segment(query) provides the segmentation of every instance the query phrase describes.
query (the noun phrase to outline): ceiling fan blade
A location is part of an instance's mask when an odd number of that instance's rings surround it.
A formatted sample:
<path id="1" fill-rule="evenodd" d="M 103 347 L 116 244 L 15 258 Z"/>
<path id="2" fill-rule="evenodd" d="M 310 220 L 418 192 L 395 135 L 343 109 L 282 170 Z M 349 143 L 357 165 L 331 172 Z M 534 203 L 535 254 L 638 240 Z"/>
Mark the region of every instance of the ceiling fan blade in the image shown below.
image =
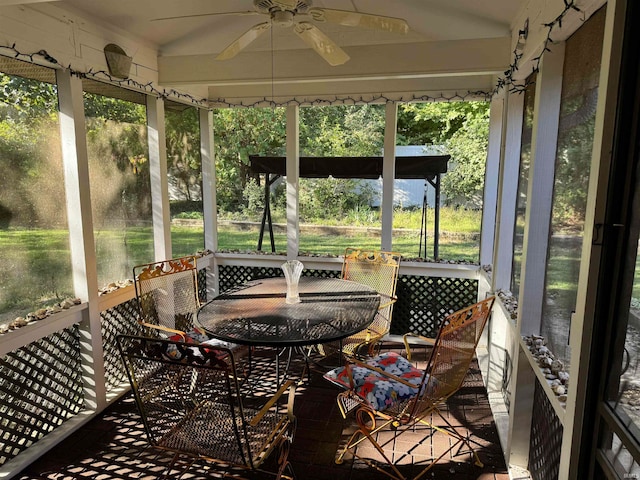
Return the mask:
<path id="1" fill-rule="evenodd" d="M 150 22 L 171 20 L 180 19 L 195 18 L 209 16 L 225 16 L 234 15 L 238 16 L 255 15 L 260 15 L 260 13 L 256 11 L 238 11 L 236 12 L 226 12 L 206 13 L 185 15 L 166 17 L 154 18 L 150 20 Z"/>
<path id="2" fill-rule="evenodd" d="M 216 60 L 226 60 L 232 58 L 254 41 L 265 32 L 271 28 L 271 22 L 264 22 L 254 26 L 243 34 L 223 50 L 216 58 Z"/>
<path id="3" fill-rule="evenodd" d="M 319 8 L 310 8 L 308 12 L 315 21 L 325 21 L 347 26 L 362 27 L 381 30 L 389 32 L 405 34 L 409 32 L 409 27 L 405 20 L 398 18 L 368 14 L 356 12 L 339 10 Z"/>
<path id="4" fill-rule="evenodd" d="M 343 50 L 321 31 L 313 25 L 307 22 L 299 22 L 294 27 L 294 32 L 311 47 L 331 65 L 335 66 L 343 64 L 351 58 Z"/>

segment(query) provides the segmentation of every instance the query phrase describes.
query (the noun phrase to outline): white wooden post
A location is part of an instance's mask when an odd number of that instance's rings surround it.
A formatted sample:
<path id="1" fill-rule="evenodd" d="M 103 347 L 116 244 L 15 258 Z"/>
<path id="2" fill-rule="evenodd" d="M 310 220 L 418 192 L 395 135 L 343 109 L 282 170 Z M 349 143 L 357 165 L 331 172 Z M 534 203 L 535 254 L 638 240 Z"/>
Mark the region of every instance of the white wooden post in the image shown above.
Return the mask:
<path id="1" fill-rule="evenodd" d="M 384 154 L 383 158 L 382 179 L 382 199 L 381 204 L 382 218 L 381 249 L 387 251 L 392 251 L 393 235 L 393 206 L 395 175 L 395 153 L 397 126 L 397 102 L 387 102 L 385 110 Z"/>
<path id="2" fill-rule="evenodd" d="M 69 70 L 57 70 L 57 80 L 60 115 L 60 127 L 63 164 L 74 291 L 77 297 L 88 304 L 80 324 L 80 336 L 83 386 L 86 408 L 99 411 L 106 407 L 106 394 L 100 311 L 98 307 L 98 284 L 90 190 L 89 170 L 82 83 L 80 78 L 71 74 Z"/>
<path id="3" fill-rule="evenodd" d="M 300 235 L 299 222 L 299 107 L 294 105 L 286 107 L 286 201 L 287 223 L 287 259 L 296 259 L 299 254 L 299 239 Z"/>
<path id="4" fill-rule="evenodd" d="M 172 250 L 170 220 L 170 213 L 168 189 L 168 179 L 166 145 L 166 137 L 164 111 L 164 100 L 147 94 L 147 122 L 151 192 L 153 226 L 154 242 L 154 257 L 156 261 L 172 258 Z"/>
<path id="5" fill-rule="evenodd" d="M 497 208 L 497 219 L 492 276 L 493 288 L 497 290 L 501 289 L 510 290 L 513 254 L 514 229 L 516 213 L 516 207 L 520 159 L 522 130 L 524 110 L 524 93 L 511 93 L 506 96 L 504 150 L 500 167 L 499 196 L 499 202 Z"/>
<path id="6" fill-rule="evenodd" d="M 562 86 L 565 43 L 554 45 L 553 52 L 546 52 L 541 63 L 540 72 L 537 77 L 531 149 L 531 160 L 529 174 L 522 258 L 522 268 L 518 309 L 519 334 L 539 334 L 544 300 L 544 288 L 546 265 L 541 259 L 546 259 L 550 229 L 555 166 Z"/>
<path id="7" fill-rule="evenodd" d="M 500 171 L 500 159 L 502 147 L 504 107 L 505 101 L 504 95 L 495 95 L 491 101 L 490 108 L 488 144 L 484 183 L 484 193 L 482 211 L 482 218 L 480 248 L 480 265 L 491 265 L 493 261 L 494 242 L 496 230 L 498 190 L 498 182 Z"/>
<path id="8" fill-rule="evenodd" d="M 554 51 L 545 53 L 537 77 L 528 186 L 522 261 L 522 269 L 516 330 L 513 348 L 515 352 L 512 381 L 515 388 L 512 393 L 510 415 L 510 448 L 507 453 L 508 463 L 526 468 L 529 454 L 530 428 L 522 428 L 522 425 L 531 425 L 535 376 L 527 358 L 519 344 L 522 335 L 539 334 L 542 316 L 546 262 L 540 260 L 546 258 L 549 237 L 556 152 L 565 44 L 554 44 Z"/>
<path id="9" fill-rule="evenodd" d="M 202 191 L 204 226 L 204 248 L 215 253 L 218 249 L 217 219 L 216 179 L 215 162 L 215 150 L 213 122 L 213 112 L 209 110 L 199 109 L 200 131 L 200 144 L 202 176 Z M 208 293 L 208 298 L 212 298 L 219 290 L 217 270 L 217 263 L 214 261 L 208 273 L 207 279 Z"/>

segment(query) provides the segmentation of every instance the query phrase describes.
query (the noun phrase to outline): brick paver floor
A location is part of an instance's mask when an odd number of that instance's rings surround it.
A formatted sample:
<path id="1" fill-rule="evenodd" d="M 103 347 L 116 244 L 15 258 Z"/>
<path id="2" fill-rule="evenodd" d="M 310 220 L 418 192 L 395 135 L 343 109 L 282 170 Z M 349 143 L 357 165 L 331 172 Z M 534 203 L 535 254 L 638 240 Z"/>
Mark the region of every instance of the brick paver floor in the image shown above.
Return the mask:
<path id="1" fill-rule="evenodd" d="M 158 451 L 149 446 L 135 403 L 131 395 L 127 394 L 92 421 L 42 457 L 16 478 L 23 480 L 50 479 L 136 479 L 153 480 L 164 478 L 192 480 L 218 478 L 227 470 L 221 470 L 208 462 L 181 457 L 172 465 L 172 454 Z M 358 459 L 346 458 L 340 466 L 334 462 L 339 448 L 354 430 L 355 423 L 351 417 L 344 421 L 334 400 L 339 389 L 322 378 L 322 367 L 313 365 L 310 377 L 297 388 L 294 412 L 297 418 L 297 429 L 289 456 L 296 478 L 300 480 L 373 480 L 390 478 Z M 458 449 L 440 460 L 423 478 L 427 479 L 486 480 L 508 480 L 509 477 L 480 373 L 474 361 L 461 390 L 442 408 L 449 422 L 467 433 L 484 466 L 475 466 L 466 447 Z M 400 472 L 410 478 L 417 473 L 434 453 L 448 444 L 449 438 L 426 427 L 420 427 L 397 438 L 390 449 Z M 274 380 L 270 366 L 274 363 L 271 355 L 255 353 L 252 375 L 260 379 L 261 388 L 270 389 Z M 379 458 L 379 453 L 363 442 L 358 453 L 372 459 Z M 239 478 L 259 479 L 272 478 L 263 474 L 247 474 L 242 471 Z M 434 425 L 442 421 L 434 416 Z"/>

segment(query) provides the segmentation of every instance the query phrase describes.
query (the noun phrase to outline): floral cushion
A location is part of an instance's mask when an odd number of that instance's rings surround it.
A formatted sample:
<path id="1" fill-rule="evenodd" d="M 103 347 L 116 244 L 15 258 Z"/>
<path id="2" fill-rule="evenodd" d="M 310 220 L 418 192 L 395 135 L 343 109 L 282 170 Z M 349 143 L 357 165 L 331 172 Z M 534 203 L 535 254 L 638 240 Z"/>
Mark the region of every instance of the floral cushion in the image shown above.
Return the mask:
<path id="1" fill-rule="evenodd" d="M 184 340 L 181 335 L 177 334 L 170 337 L 169 340 L 173 342 L 183 342 L 187 344 L 198 344 L 215 347 L 207 350 L 207 352 L 214 351 L 216 347 L 220 347 L 227 348 L 231 350 L 235 349 L 237 345 L 232 343 L 210 338 L 205 334 L 196 329 L 193 329 L 185 333 Z M 175 344 L 169 344 L 165 352 L 164 353 L 171 359 L 177 359 L 180 355 L 178 348 Z M 227 356 L 227 352 L 220 351 L 216 353 L 216 358 L 223 359 Z M 192 349 L 192 351 L 196 356 L 200 356 L 200 351 L 196 348 Z"/>
<path id="2" fill-rule="evenodd" d="M 394 352 L 388 352 L 367 360 L 367 364 L 378 368 L 385 372 L 402 378 L 417 386 L 411 387 L 391 379 L 380 373 L 362 366 L 350 365 L 350 369 L 354 384 L 353 391 L 374 409 L 380 411 L 390 408 L 398 402 L 411 398 L 417 394 L 421 383 L 424 372 L 414 367 L 410 362 L 400 355 Z M 347 389 L 352 389 L 346 367 L 339 367 L 325 374 L 324 378 Z"/>

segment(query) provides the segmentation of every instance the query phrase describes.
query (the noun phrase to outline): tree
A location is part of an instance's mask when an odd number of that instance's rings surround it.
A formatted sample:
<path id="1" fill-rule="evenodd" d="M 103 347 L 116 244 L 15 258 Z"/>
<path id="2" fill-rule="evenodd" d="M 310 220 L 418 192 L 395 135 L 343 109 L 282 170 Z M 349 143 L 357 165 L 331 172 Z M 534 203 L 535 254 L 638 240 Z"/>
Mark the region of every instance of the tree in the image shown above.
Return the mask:
<path id="1" fill-rule="evenodd" d="M 250 173 L 249 155 L 284 155 L 286 147 L 285 126 L 285 112 L 283 108 L 237 108 L 235 109 L 219 109 L 214 114 L 214 126 L 216 162 L 217 188 L 216 192 L 218 205 L 222 211 L 237 211 L 243 207 L 243 192 L 250 178 L 254 178 L 257 182 L 257 175 Z"/>
<path id="2" fill-rule="evenodd" d="M 487 102 L 448 102 L 440 103 L 404 104 L 400 106 L 398 118 L 398 144 L 409 145 L 444 145 L 447 153 L 451 155 L 448 173 L 442 177 L 442 191 L 449 204 L 461 203 L 471 199 L 483 190 L 484 178 L 487 149 L 489 105 Z"/>
<path id="3" fill-rule="evenodd" d="M 479 204 L 484 185 L 485 169 L 487 153 L 487 142 L 489 130 L 488 109 L 480 110 L 469 115 L 461 127 L 446 142 L 447 152 L 451 155 L 450 171 L 442 177 L 442 189 L 448 204 L 457 203 L 465 204 L 471 201 Z"/>
<path id="4" fill-rule="evenodd" d="M 58 104 L 57 89 L 55 85 L 30 79 L 2 74 L 0 72 L 0 117 L 3 121 L 10 120 L 27 124 L 37 123 L 44 117 L 57 118 Z"/>
<path id="5" fill-rule="evenodd" d="M 183 109 L 167 109 L 165 114 L 166 126 L 167 164 L 169 176 L 169 181 L 175 193 L 179 193 L 183 199 L 188 201 L 201 200 L 202 163 L 200 152 L 200 142 L 199 113 L 195 106 Z"/>
<path id="6" fill-rule="evenodd" d="M 380 155 L 384 141 L 384 107 L 380 105 L 344 105 L 340 106 L 306 107 L 301 109 L 300 120 L 300 150 L 302 156 L 373 156 Z"/>
<path id="7" fill-rule="evenodd" d="M 484 102 L 430 102 L 426 103 L 418 103 L 400 104 L 398 111 L 398 132 L 397 145 L 434 145 L 443 144 L 462 128 L 469 118 L 484 114 L 488 109 L 488 104 Z"/>

